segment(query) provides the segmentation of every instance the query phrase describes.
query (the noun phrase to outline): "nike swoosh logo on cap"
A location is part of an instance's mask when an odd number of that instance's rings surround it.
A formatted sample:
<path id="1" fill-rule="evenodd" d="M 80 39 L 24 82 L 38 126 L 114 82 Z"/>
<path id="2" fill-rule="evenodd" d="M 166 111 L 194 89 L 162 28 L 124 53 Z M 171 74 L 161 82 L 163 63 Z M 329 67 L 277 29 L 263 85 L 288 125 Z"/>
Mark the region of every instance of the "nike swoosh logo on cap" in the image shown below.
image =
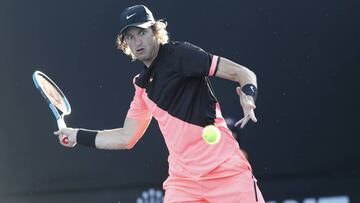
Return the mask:
<path id="1" fill-rule="evenodd" d="M 135 15 L 137 14 L 136 13 L 126 16 L 126 19 L 129 19 Z"/>

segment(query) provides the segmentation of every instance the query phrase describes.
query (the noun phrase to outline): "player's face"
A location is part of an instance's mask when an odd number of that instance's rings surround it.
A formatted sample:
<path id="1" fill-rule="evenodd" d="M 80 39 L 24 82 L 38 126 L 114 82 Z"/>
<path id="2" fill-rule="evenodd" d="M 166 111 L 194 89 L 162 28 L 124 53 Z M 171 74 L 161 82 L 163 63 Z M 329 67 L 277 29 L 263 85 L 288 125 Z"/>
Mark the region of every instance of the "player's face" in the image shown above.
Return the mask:
<path id="1" fill-rule="evenodd" d="M 125 32 L 124 37 L 124 39 L 127 44 L 129 47 L 132 53 L 138 60 L 143 61 L 147 66 L 147 63 L 151 64 L 151 63 L 156 56 L 157 54 L 159 44 L 158 43 L 151 27 L 145 29 L 136 27 L 131 27 Z"/>

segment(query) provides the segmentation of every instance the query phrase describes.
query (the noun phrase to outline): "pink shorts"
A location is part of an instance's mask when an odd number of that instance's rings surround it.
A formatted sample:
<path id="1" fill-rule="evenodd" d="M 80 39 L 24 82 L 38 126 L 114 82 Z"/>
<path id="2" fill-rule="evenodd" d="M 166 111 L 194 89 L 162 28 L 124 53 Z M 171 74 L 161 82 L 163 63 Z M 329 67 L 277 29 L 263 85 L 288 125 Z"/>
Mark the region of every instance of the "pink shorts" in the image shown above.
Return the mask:
<path id="1" fill-rule="evenodd" d="M 257 185 L 256 180 L 253 176 L 249 165 L 242 160 L 240 155 L 237 153 L 231 158 L 222 164 L 210 173 L 205 176 L 199 177 L 184 177 L 172 175 L 164 182 L 164 188 L 165 192 L 164 203 L 178 203 L 182 202 L 191 203 L 204 203 L 206 202 L 215 203 L 219 202 L 224 203 L 265 203 L 262 195 Z"/>

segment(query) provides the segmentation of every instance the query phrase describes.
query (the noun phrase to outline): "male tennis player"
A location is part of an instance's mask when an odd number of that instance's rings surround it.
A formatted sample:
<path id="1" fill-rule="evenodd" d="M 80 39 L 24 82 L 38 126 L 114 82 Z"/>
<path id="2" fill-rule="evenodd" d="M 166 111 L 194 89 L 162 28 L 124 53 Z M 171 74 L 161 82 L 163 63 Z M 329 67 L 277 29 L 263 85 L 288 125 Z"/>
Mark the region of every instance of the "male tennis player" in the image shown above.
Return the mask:
<path id="1" fill-rule="evenodd" d="M 214 76 L 238 82 L 240 86 L 236 88 L 245 117 L 236 123 L 242 127 L 250 120 L 257 122 L 254 112 L 257 87 L 256 77 L 254 73 L 248 69 L 225 58 L 211 54 L 187 42 L 170 42 L 166 30 L 166 23 L 160 20 L 155 21 L 151 11 L 141 4 L 124 9 L 120 16 L 121 27 L 117 40 L 118 47 L 134 60 L 142 61 L 145 65 L 144 70 L 133 79 L 135 93 L 122 128 L 98 131 L 93 131 L 82 129 L 66 128 L 54 133 L 60 136 L 67 135 L 69 139 L 69 144 L 61 143 L 69 148 L 76 144 L 103 149 L 131 149 L 143 135 L 153 117 L 157 120 L 169 151 L 169 176 L 163 185 L 165 192 L 164 202 L 168 203 L 179 202 L 245 203 L 265 202 L 258 188 L 249 163 L 240 150 L 238 145 L 221 114 L 220 106 L 212 90 L 208 77 Z M 221 132 L 222 136 L 219 143 L 210 145 L 202 139 L 202 129 L 208 125 L 215 125 Z"/>

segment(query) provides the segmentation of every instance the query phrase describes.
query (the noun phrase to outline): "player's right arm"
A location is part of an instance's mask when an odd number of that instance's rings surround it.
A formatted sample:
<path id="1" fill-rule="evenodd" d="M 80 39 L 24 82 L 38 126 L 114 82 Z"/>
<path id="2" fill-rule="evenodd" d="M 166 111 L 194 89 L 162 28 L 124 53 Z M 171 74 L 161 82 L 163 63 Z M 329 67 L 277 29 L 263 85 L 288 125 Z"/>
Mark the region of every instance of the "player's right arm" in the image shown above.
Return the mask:
<path id="1" fill-rule="evenodd" d="M 131 149 L 138 141 L 142 137 L 148 126 L 152 118 L 152 115 L 142 98 L 144 90 L 135 84 L 135 80 L 136 76 L 133 81 L 135 89 L 135 93 L 126 117 L 122 128 L 118 128 L 109 130 L 94 131 L 90 131 L 82 129 L 68 128 L 64 128 L 54 133 L 59 136 L 60 143 L 67 147 L 72 147 L 78 144 L 96 148 L 101 149 L 115 150 L 126 149 Z M 69 137 L 68 138 L 69 143 L 63 143 L 62 139 L 64 135 Z"/>
<path id="2" fill-rule="evenodd" d="M 123 128 L 114 129 L 110 130 L 99 131 L 97 135 L 95 140 L 96 148 L 103 149 L 131 149 L 138 141 L 142 137 L 146 130 L 151 120 L 152 119 L 137 120 L 132 118 L 126 117 L 125 119 Z"/>
<path id="3" fill-rule="evenodd" d="M 111 129 L 109 130 L 94 131 L 93 133 L 96 133 L 95 141 L 94 142 L 96 148 L 101 149 L 113 150 L 130 149 L 134 146 L 143 135 L 147 128 L 152 118 L 148 119 L 138 120 L 132 118 L 126 117 L 122 128 Z M 59 136 L 60 143 L 64 146 L 69 147 L 73 147 L 77 142 L 78 137 L 79 129 L 73 128 L 64 128 L 54 133 Z M 60 141 L 65 134 L 68 138 L 68 143 L 66 144 Z"/>

